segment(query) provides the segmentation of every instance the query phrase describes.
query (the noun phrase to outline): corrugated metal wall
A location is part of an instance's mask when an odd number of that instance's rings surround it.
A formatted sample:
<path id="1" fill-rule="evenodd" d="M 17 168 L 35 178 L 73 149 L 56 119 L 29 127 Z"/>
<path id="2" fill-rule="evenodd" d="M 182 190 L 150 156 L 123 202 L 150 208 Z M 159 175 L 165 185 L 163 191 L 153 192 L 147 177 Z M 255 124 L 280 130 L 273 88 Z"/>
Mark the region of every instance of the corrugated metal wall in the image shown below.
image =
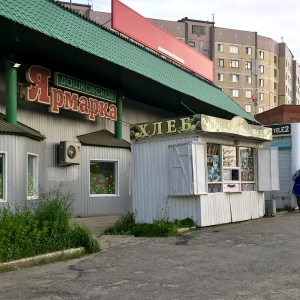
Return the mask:
<path id="1" fill-rule="evenodd" d="M 132 147 L 133 173 L 133 186 L 132 190 L 133 204 L 134 211 L 136 215 L 136 221 L 141 223 L 145 222 L 150 223 L 158 219 L 165 219 L 172 220 L 176 218 L 181 219 L 192 217 L 200 227 L 253 219 L 261 217 L 265 214 L 264 192 L 217 193 L 213 194 L 174 197 L 169 196 L 170 191 L 169 184 L 168 147 L 170 145 L 185 143 L 193 141 L 201 141 L 199 142 L 211 141 L 216 138 L 189 136 L 183 134 L 181 135 L 158 138 L 151 137 L 147 140 L 142 140 L 133 143 Z M 218 142 L 226 144 L 231 142 L 224 138 L 218 138 Z M 250 141 L 244 144 L 254 147 L 256 143 Z"/>
<path id="2" fill-rule="evenodd" d="M 43 174 L 44 170 L 43 160 L 44 156 L 44 142 L 40 142 L 32 140 L 28 138 L 16 136 L 2 135 L 1 138 L 0 151 L 5 153 L 5 157 L 7 169 L 6 171 L 7 181 L 7 188 L 6 195 L 8 201 L 0 203 L 0 205 L 5 206 L 9 205 L 12 207 L 15 205 L 22 206 L 26 203 L 27 197 L 27 153 L 33 153 L 37 155 L 39 162 L 39 166 L 38 173 Z M 44 176 L 42 175 L 39 178 L 39 184 L 44 184 Z"/>
<path id="3" fill-rule="evenodd" d="M 197 136 L 189 137 L 183 135 L 180 137 L 176 136 L 170 137 L 166 140 L 157 138 L 155 142 L 151 142 L 141 141 L 133 145 L 132 149 L 133 169 L 132 190 L 133 204 L 134 212 L 136 216 L 136 221 L 140 223 L 145 222 L 151 223 L 155 220 L 162 219 L 172 220 L 176 218 L 181 219 L 189 217 L 193 217 L 195 221 L 198 221 L 199 203 L 199 196 L 181 197 L 169 197 L 168 145 L 184 143 L 193 140 L 197 140 Z M 156 139 L 152 136 L 151 140 Z"/>

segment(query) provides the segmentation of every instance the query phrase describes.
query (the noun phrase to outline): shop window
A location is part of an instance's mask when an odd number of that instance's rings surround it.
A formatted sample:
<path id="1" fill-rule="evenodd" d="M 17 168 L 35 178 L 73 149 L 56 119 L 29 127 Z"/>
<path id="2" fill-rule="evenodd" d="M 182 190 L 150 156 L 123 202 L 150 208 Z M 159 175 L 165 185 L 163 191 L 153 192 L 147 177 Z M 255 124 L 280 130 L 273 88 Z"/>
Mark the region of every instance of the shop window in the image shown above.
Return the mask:
<path id="1" fill-rule="evenodd" d="M 90 162 L 90 196 L 109 195 L 118 195 L 118 161 L 112 161 L 94 160 Z"/>
<path id="2" fill-rule="evenodd" d="M 207 171 L 208 193 L 226 192 L 255 191 L 254 164 L 254 148 L 230 146 L 214 144 L 207 144 Z"/>
<path id="3" fill-rule="evenodd" d="M 5 202 L 6 200 L 6 154 L 4 153 L 0 153 L 0 202 Z"/>
<path id="4" fill-rule="evenodd" d="M 27 161 L 27 199 L 36 199 L 38 196 L 38 159 L 37 155 L 33 154 L 28 154 Z"/>

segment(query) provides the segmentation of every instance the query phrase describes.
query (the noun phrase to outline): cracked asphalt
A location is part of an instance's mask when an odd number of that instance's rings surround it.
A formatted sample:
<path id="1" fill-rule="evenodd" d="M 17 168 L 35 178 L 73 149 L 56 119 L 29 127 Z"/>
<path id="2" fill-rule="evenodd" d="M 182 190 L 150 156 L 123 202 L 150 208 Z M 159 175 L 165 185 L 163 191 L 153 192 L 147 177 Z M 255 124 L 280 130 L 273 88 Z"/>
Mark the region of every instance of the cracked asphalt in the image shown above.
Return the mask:
<path id="1" fill-rule="evenodd" d="M 139 238 L 119 236 L 101 236 L 99 239 L 103 250 L 99 253 L 85 256 L 79 259 L 63 262 L 54 263 L 0 274 L 0 299 L 44 300 L 79 299 L 207 299 L 219 300 L 224 299 L 300 299 L 300 225 L 300 212 L 278 214 L 274 217 L 265 218 L 238 223 L 204 228 L 175 238 Z"/>

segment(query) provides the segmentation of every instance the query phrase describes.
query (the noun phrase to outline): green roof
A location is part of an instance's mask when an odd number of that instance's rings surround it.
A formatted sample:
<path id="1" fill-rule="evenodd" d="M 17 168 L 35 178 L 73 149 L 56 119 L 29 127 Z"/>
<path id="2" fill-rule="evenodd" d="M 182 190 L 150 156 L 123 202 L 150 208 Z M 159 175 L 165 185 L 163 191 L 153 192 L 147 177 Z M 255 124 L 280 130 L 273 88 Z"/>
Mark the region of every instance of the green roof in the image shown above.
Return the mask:
<path id="1" fill-rule="evenodd" d="M 120 89 L 125 97 L 151 105 L 175 112 L 180 105 L 182 111 L 189 115 L 193 113 L 201 113 L 229 119 L 236 115 L 243 117 L 248 121 L 258 123 L 255 119 L 246 112 L 220 89 L 213 85 L 165 59 L 124 38 L 117 34 L 51 0 L 7 0 L 0 2 L 0 35 L 2 40 L 3 50 L 10 51 L 17 53 L 18 57 L 30 52 L 37 55 L 53 56 L 53 61 L 60 60 L 66 63 L 72 60 L 72 66 L 86 71 L 112 88 Z"/>

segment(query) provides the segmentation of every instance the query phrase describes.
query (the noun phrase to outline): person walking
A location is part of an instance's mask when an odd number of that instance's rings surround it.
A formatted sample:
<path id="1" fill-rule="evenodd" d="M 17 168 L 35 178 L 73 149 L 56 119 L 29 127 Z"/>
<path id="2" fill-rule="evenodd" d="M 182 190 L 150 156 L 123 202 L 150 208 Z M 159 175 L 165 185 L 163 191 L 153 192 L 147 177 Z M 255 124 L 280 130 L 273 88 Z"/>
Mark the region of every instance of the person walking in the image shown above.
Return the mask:
<path id="1" fill-rule="evenodd" d="M 299 207 L 299 213 L 300 211 L 300 169 L 298 169 L 294 174 L 292 177 L 292 179 L 294 182 L 294 184 L 292 192 L 296 197 L 297 201 L 298 209 Z"/>

